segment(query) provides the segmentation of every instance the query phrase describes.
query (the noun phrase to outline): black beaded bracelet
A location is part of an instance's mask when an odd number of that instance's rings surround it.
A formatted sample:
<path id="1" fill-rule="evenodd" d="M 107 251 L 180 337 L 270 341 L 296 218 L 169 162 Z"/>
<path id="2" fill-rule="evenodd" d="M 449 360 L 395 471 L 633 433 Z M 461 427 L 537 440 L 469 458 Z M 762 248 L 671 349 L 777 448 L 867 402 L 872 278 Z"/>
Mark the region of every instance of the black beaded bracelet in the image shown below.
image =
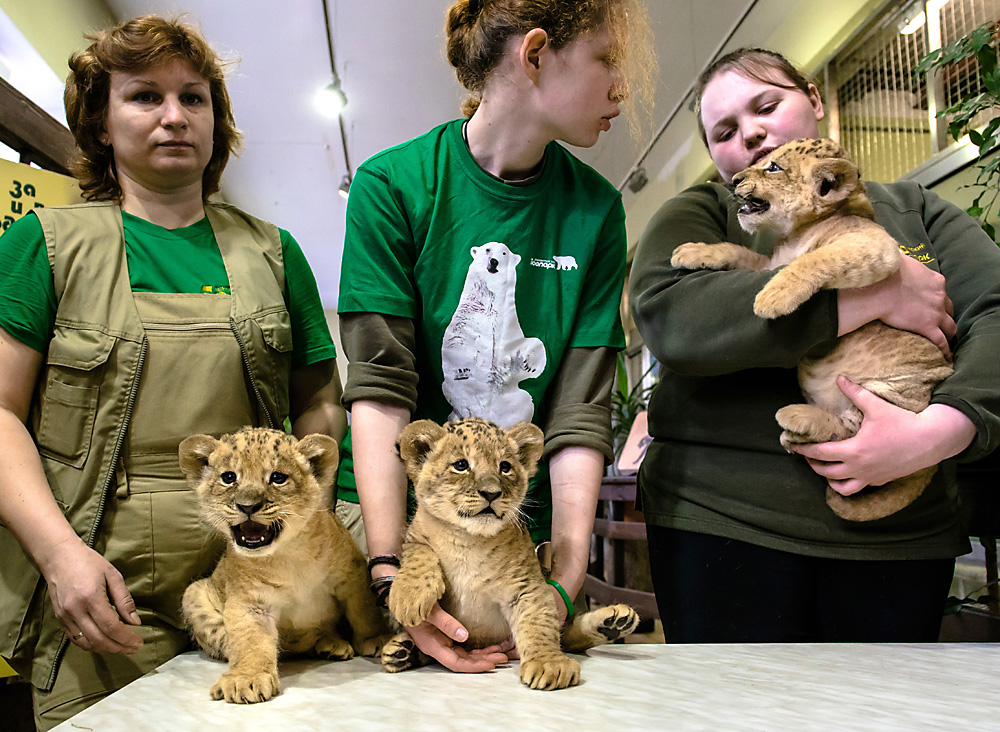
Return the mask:
<path id="1" fill-rule="evenodd" d="M 400 559 L 395 555 L 379 555 L 371 558 L 368 562 L 368 570 L 370 574 L 373 567 L 380 564 L 390 565 L 396 568 L 400 568 Z"/>

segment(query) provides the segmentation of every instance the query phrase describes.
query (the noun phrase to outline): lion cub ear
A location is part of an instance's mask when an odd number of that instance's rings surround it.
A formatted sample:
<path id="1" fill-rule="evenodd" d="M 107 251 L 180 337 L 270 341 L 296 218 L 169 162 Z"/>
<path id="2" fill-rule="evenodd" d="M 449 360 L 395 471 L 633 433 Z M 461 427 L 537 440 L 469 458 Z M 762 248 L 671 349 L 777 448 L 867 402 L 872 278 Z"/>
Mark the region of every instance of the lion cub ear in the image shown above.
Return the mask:
<path id="1" fill-rule="evenodd" d="M 537 470 L 537 464 L 542 455 L 544 443 L 544 435 L 542 430 L 534 424 L 521 422 L 507 430 L 507 435 L 514 441 L 517 448 L 519 461 L 527 473 L 528 477 L 533 476 Z"/>
<path id="2" fill-rule="evenodd" d="M 305 436 L 296 443 L 296 449 L 309 462 L 312 473 L 321 487 L 325 488 L 332 485 L 336 476 L 336 469 L 339 462 L 339 452 L 336 440 L 326 434 L 311 434 Z"/>
<path id="3" fill-rule="evenodd" d="M 205 434 L 195 434 L 184 439 L 179 446 L 179 465 L 190 486 L 194 489 L 201 481 L 203 471 L 208 465 L 209 457 L 220 443 L 217 439 Z"/>
<path id="4" fill-rule="evenodd" d="M 398 445 L 399 454 L 406 467 L 407 473 L 411 480 L 415 481 L 416 476 L 431 451 L 446 432 L 445 428 L 430 420 L 419 420 L 406 426 L 400 435 Z"/>
<path id="5" fill-rule="evenodd" d="M 852 161 L 842 158 L 829 158 L 821 160 L 813 167 L 812 174 L 816 195 L 826 203 L 838 203 L 848 198 L 854 191 L 859 178 L 859 171 L 857 167 Z"/>

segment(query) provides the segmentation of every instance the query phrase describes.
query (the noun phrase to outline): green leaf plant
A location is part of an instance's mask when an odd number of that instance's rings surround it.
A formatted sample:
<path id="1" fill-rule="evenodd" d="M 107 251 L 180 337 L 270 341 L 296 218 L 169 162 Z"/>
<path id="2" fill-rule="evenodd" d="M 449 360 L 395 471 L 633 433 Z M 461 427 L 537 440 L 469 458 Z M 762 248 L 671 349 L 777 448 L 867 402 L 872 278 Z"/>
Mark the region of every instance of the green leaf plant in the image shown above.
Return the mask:
<path id="1" fill-rule="evenodd" d="M 937 113 L 937 117 L 950 117 L 948 132 L 956 142 L 966 134 L 979 151 L 980 171 L 975 182 L 961 187 L 980 190 L 967 212 L 978 220 L 989 236 L 997 242 L 997 227 L 992 222 L 998 218 L 994 213 L 1000 198 L 1000 155 L 985 163 L 985 158 L 997 145 L 1000 128 L 1000 116 L 995 116 L 980 130 L 971 127 L 974 117 L 986 111 L 996 111 L 1000 105 L 1000 73 L 997 51 L 1000 40 L 1000 21 L 993 21 L 983 25 L 944 47 L 930 52 L 916 66 L 915 73 L 922 74 L 967 63 L 973 59 L 978 63 L 981 86 L 965 92 L 956 104 Z"/>
<path id="2" fill-rule="evenodd" d="M 653 386 L 643 387 L 643 381 L 655 366 L 655 364 L 645 371 L 634 386 L 629 388 L 626 368 L 623 354 L 619 352 L 617 361 L 616 374 L 616 380 L 612 390 L 611 404 L 612 433 L 616 459 L 620 455 L 636 417 L 639 413 L 647 408 L 648 402 Z"/>

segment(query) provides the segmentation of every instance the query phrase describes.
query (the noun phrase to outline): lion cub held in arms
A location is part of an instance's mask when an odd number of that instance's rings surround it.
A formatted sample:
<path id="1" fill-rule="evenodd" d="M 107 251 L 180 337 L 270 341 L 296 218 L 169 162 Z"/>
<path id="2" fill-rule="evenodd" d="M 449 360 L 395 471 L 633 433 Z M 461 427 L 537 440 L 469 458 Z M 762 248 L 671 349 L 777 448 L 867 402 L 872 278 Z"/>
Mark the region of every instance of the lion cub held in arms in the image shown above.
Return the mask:
<path id="1" fill-rule="evenodd" d="M 750 233 L 765 231 L 778 237 L 771 257 L 731 243 L 687 243 L 674 250 L 671 262 L 677 268 L 722 270 L 745 269 L 760 271 L 784 266 L 755 297 L 754 313 L 769 320 L 792 312 L 821 289 L 860 288 L 884 279 L 899 269 L 901 253 L 897 242 L 877 223 L 857 167 L 833 140 L 800 139 L 784 144 L 733 178 L 736 198 L 742 203 L 737 215 L 741 226 Z M 788 405 L 775 414 L 782 429 L 781 444 L 813 443 L 850 438 L 859 430 L 863 415 L 838 389 L 835 377 L 842 375 L 891 403 L 917 413 L 929 404 L 932 390 L 954 370 L 942 354 L 927 338 L 874 321 L 840 338 L 834 349 L 822 357 L 802 359 L 798 367 L 799 382 L 809 404 Z M 924 490 L 938 466 L 932 466 L 879 487 L 871 487 L 847 497 L 827 488 L 827 502 L 837 515 L 849 520 L 864 521 L 885 517 L 912 503 Z"/>
<path id="2" fill-rule="evenodd" d="M 631 634 L 639 622 L 636 612 L 624 604 L 586 612 L 560 633 L 555 599 L 544 578 L 532 541 L 522 522 L 521 506 L 543 450 L 543 432 L 532 424 L 520 423 L 507 430 L 478 417 L 440 425 L 425 419 L 406 426 L 399 439 L 399 450 L 417 498 L 417 510 L 404 539 L 401 563 L 388 597 L 389 610 L 403 626 L 415 626 L 426 619 L 436 601 L 469 630 L 468 647 L 487 647 L 513 637 L 521 658 L 520 680 L 533 689 L 557 689 L 579 684 L 580 664 L 562 651 L 577 652 Z M 383 648 L 382 663 L 389 672 L 402 671 L 428 662 L 404 630 Z"/>
<path id="3" fill-rule="evenodd" d="M 299 439 L 280 431 L 247 427 L 219 439 L 200 434 L 186 438 L 179 447 L 180 465 L 191 487 L 196 490 L 205 522 L 228 538 L 226 551 L 210 577 L 194 581 L 183 594 L 182 612 L 196 640 L 211 657 L 229 660 L 229 668 L 211 689 L 211 697 L 237 703 L 263 702 L 280 692 L 277 664 L 279 652 L 310 653 L 336 660 L 350 659 L 355 653 L 376 657 L 390 632 L 369 591 L 366 562 L 349 534 L 329 509 L 328 498 L 339 457 L 336 442 L 328 436 L 315 434 Z M 343 617 L 351 624 L 352 642 L 343 639 L 336 628 Z"/>

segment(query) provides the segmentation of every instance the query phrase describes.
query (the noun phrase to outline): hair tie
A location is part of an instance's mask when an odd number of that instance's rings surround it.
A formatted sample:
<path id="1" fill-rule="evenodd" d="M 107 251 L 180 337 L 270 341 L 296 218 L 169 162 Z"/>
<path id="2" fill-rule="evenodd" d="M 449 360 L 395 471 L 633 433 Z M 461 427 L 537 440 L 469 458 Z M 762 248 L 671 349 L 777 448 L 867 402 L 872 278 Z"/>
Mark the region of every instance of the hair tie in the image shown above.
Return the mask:
<path id="1" fill-rule="evenodd" d="M 483 4 L 483 0 L 469 0 L 468 4 L 468 8 L 471 15 L 475 18 L 481 12 Z"/>

